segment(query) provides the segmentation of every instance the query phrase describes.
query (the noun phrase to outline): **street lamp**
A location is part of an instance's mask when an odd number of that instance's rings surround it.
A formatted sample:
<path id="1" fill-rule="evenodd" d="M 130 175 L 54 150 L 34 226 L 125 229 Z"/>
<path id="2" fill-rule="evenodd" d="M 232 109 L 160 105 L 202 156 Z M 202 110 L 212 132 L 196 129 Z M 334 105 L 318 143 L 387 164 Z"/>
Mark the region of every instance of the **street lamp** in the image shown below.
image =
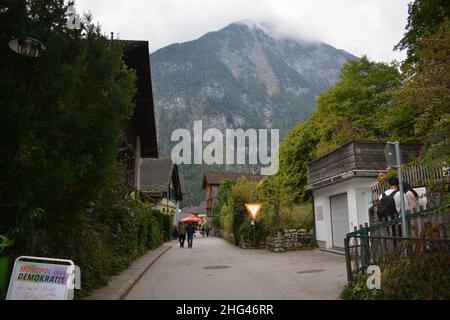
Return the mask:
<path id="1" fill-rule="evenodd" d="M 29 34 L 30 35 L 9 41 L 9 47 L 15 52 L 24 56 L 32 58 L 36 58 L 40 55 L 42 51 L 46 50 L 45 45 L 41 41 Z"/>

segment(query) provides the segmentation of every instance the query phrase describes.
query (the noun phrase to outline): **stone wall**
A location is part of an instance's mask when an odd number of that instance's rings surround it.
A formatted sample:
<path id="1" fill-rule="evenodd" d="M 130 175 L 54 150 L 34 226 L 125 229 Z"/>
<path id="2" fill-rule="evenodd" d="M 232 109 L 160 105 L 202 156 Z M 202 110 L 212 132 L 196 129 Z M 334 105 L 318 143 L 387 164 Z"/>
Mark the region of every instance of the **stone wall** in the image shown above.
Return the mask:
<path id="1" fill-rule="evenodd" d="M 269 236 L 266 240 L 266 248 L 273 252 L 283 252 L 291 250 L 296 250 L 302 248 L 312 247 L 314 244 L 314 235 L 312 229 L 285 229 L 284 231 L 280 231 L 275 235 Z"/>
<path id="2" fill-rule="evenodd" d="M 244 249 L 255 249 L 253 241 L 251 241 L 245 240 L 241 238 L 240 242 L 239 243 L 239 247 L 243 248 Z M 266 242 L 262 241 L 263 242 L 256 243 L 256 249 L 262 249 L 266 248 Z"/>
<path id="3" fill-rule="evenodd" d="M 267 237 L 265 241 L 262 241 L 256 244 L 256 248 L 259 249 L 265 248 L 273 252 L 282 252 L 304 248 L 312 247 L 314 244 L 314 235 L 312 229 L 286 229 L 281 231 L 274 235 Z M 254 245 L 252 239 L 246 240 L 242 238 L 240 239 L 239 246 L 244 249 L 254 249 Z"/>

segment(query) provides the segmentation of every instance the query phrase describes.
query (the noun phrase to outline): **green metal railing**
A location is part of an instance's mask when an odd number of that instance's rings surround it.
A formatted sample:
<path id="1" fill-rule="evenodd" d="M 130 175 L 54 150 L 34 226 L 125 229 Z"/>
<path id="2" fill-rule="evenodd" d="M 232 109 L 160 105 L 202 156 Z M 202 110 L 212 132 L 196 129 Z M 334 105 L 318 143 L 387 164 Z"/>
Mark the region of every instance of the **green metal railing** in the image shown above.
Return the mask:
<path id="1" fill-rule="evenodd" d="M 367 266 L 371 264 L 373 259 L 374 254 L 373 250 L 374 246 L 374 239 L 382 238 L 385 244 L 389 244 L 391 251 L 398 247 L 403 239 L 401 233 L 401 227 L 402 219 L 398 216 L 387 221 L 385 221 L 369 226 L 366 224 L 358 229 L 355 226 L 355 231 L 347 234 L 345 241 L 345 245 L 347 268 L 349 282 L 353 277 L 353 273 L 364 273 Z M 411 236 L 410 241 L 414 239 L 444 239 L 448 243 L 450 224 L 450 216 L 449 212 L 438 208 L 429 208 L 431 209 L 422 210 L 415 212 L 407 212 L 406 219 Z M 357 262 L 352 267 L 352 262 Z"/>
<path id="2" fill-rule="evenodd" d="M 412 231 L 410 234 L 415 234 L 417 238 L 425 225 L 429 224 L 433 225 L 440 224 L 446 224 L 450 223 L 449 219 L 449 213 L 443 212 L 438 208 L 432 208 L 423 210 L 413 212 L 407 211 L 406 216 L 406 220 L 408 224 L 408 228 Z M 388 234 L 392 230 L 397 231 L 395 227 L 399 227 L 397 232 L 401 232 L 401 227 L 402 220 L 400 216 L 369 226 L 366 222 L 365 226 L 360 225 L 359 230 L 356 226 L 354 231 L 348 234 L 348 236 L 357 236 L 380 235 L 376 233 L 381 230 L 387 230 Z M 444 229 L 441 237 L 446 239 L 448 230 Z M 419 222 L 417 228 L 415 228 L 415 222 Z M 398 236 L 401 234 L 395 234 L 392 236 Z"/>

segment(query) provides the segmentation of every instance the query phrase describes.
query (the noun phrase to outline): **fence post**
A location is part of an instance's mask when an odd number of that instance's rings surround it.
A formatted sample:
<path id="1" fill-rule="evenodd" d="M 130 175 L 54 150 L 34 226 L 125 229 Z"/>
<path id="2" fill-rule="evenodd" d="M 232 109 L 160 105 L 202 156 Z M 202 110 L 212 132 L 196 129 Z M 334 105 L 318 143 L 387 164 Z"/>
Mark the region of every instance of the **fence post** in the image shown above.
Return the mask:
<path id="1" fill-rule="evenodd" d="M 344 240 L 345 253 L 346 263 L 347 275 L 347 279 L 348 283 L 352 283 L 353 281 L 353 276 L 351 268 L 351 259 L 349 241 L 350 243 L 350 236 L 349 238 L 348 234 Z"/>
<path id="2" fill-rule="evenodd" d="M 362 240 L 362 247 L 363 251 L 362 252 L 363 254 L 362 261 L 364 265 L 364 268 L 367 268 L 370 264 L 370 253 L 369 240 L 369 236 L 368 229 L 363 229 L 361 230 Z"/>

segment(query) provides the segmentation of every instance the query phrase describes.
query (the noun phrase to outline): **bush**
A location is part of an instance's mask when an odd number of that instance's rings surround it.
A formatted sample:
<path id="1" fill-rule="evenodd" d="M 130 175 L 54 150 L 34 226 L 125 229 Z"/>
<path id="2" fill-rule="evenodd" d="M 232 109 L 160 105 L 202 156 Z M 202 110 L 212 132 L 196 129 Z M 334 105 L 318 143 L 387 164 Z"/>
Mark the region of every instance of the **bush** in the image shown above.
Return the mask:
<path id="1" fill-rule="evenodd" d="M 383 295 L 385 299 L 420 300 L 450 300 L 450 276 L 448 271 L 450 267 L 450 256 L 447 245 L 444 245 L 444 250 L 435 252 L 415 252 L 409 257 L 400 256 L 390 261 L 384 268 L 382 272 L 381 279 Z"/>
<path id="2" fill-rule="evenodd" d="M 81 218 L 73 229 L 73 240 L 68 250 L 70 258 L 82 269 L 82 290 L 76 294 L 80 296 L 87 295 L 91 290 L 106 284 L 109 278 L 123 270 L 135 259 L 143 254 L 146 250 L 157 248 L 161 243 L 160 221 L 156 217 L 162 215 L 159 211 L 146 207 L 141 201 L 126 197 L 113 197 L 109 194 L 98 201 L 91 211 L 80 215 Z M 112 202 L 112 198 L 117 199 Z"/>
<path id="3" fill-rule="evenodd" d="M 118 183 L 113 183 L 99 192 L 99 196 L 89 209 L 77 213 L 68 221 L 60 221 L 57 228 L 48 229 L 38 241 L 38 243 L 43 243 L 32 250 L 26 246 L 17 243 L 14 249 L 16 255 L 28 255 L 67 258 L 72 260 L 81 268 L 81 290 L 76 291 L 77 298 L 87 295 L 94 289 L 107 284 L 110 277 L 125 269 L 135 259 L 143 254 L 149 249 L 157 248 L 161 244 L 162 232 L 161 224 L 166 230 L 171 221 L 170 217 L 152 208 L 148 207 L 140 201 L 131 197 L 126 189 Z"/>
<path id="4" fill-rule="evenodd" d="M 163 214 L 162 221 L 162 230 L 163 240 L 165 241 L 169 241 L 171 238 L 173 229 L 172 224 L 172 216 L 168 214 Z"/>
<path id="5" fill-rule="evenodd" d="M 239 229 L 239 240 L 247 241 L 253 244 L 254 236 L 256 244 L 263 242 L 265 242 L 266 238 L 270 235 L 270 229 L 268 229 L 266 225 L 263 221 L 259 220 L 255 222 L 254 228 L 251 224 L 251 219 L 250 215 L 244 219 L 244 220 Z"/>
<path id="6" fill-rule="evenodd" d="M 250 223 L 251 219 L 245 207 L 245 203 L 254 202 L 259 202 L 263 203 L 263 208 L 257 218 L 255 227 L 256 237 L 258 242 L 264 241 L 266 237 L 279 230 L 297 228 L 312 228 L 313 224 L 312 206 L 310 202 L 301 204 L 296 204 L 286 201 L 282 201 L 276 202 L 272 192 L 263 184 L 262 188 L 258 183 L 246 181 L 244 178 L 235 183 L 227 181 L 221 184 L 218 204 L 214 207 L 215 214 L 214 223 L 215 227 L 220 229 L 229 236 L 233 235 L 233 241 L 235 245 L 239 245 L 240 239 L 253 241 L 253 228 Z"/>
<path id="7" fill-rule="evenodd" d="M 151 213 L 157 222 L 157 223 L 159 227 L 161 238 L 162 241 L 166 241 L 170 240 L 172 232 L 172 217 L 168 214 L 163 213 L 157 210 L 153 209 Z"/>
<path id="8" fill-rule="evenodd" d="M 383 298 L 381 290 L 375 289 L 371 290 L 367 288 L 366 282 L 368 277 L 364 275 L 359 276 L 351 285 L 347 285 L 341 293 L 340 298 L 344 300 L 378 300 Z"/>
<path id="9" fill-rule="evenodd" d="M 450 265 L 450 258 L 447 244 L 437 245 L 427 251 L 421 251 L 422 248 L 416 244 L 408 247 L 408 256 L 404 255 L 406 249 L 402 246 L 399 250 L 384 258 L 384 262 L 381 262 L 380 267 L 382 269 L 381 278 L 381 290 L 368 290 L 366 286 L 367 275 L 360 275 L 352 284 L 347 286 L 341 294 L 341 299 L 354 300 L 369 300 L 376 299 L 399 300 L 450 300 L 450 276 L 448 272 Z"/>
<path id="10" fill-rule="evenodd" d="M 148 231 L 147 236 L 147 248 L 152 249 L 154 249 L 161 245 L 161 234 L 160 227 L 158 221 L 153 213 L 153 211 L 160 212 L 153 209 L 149 209 L 150 211 L 148 215 L 147 216 Z"/>

